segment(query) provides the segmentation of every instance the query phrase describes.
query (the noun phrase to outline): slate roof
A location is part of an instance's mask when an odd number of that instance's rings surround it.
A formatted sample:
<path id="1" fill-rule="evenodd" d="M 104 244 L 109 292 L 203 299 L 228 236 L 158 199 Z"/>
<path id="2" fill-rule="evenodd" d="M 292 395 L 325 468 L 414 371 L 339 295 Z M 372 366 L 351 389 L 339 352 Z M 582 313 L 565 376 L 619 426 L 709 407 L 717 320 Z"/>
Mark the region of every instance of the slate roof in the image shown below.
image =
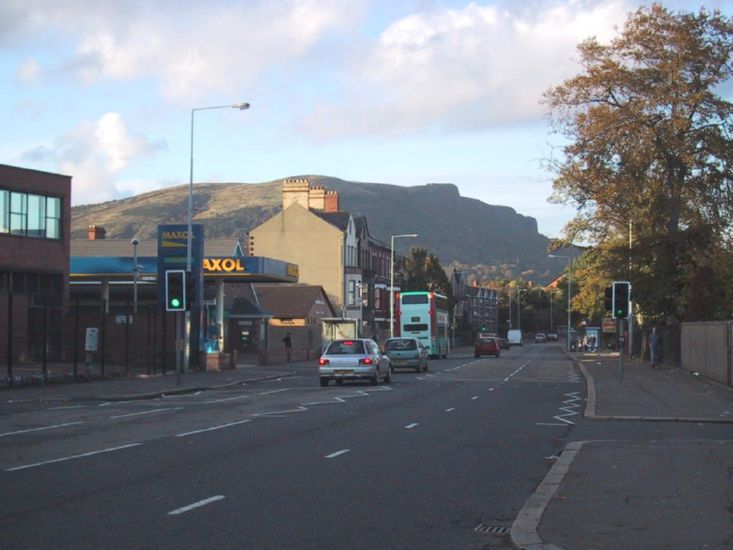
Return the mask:
<path id="1" fill-rule="evenodd" d="M 267 314 L 258 306 L 245 297 L 236 297 L 232 303 L 230 315 L 234 317 L 244 317 L 267 318 L 272 316 Z"/>
<path id="2" fill-rule="evenodd" d="M 80 257 L 100 256 L 123 257 L 133 257 L 134 251 L 129 239 L 99 239 L 95 240 L 81 239 L 71 239 L 70 244 L 70 255 Z M 244 249 L 238 239 L 231 238 L 223 239 L 205 239 L 204 246 L 204 257 L 214 257 L 218 256 L 227 257 L 239 256 Z M 137 256 L 146 257 L 157 256 L 157 239 L 141 240 L 137 248 Z"/>
<path id="3" fill-rule="evenodd" d="M 257 302 L 262 309 L 278 318 L 306 318 L 316 299 L 324 299 L 333 316 L 333 308 L 321 286 L 298 284 L 254 284 L 253 289 Z"/>
<path id="4" fill-rule="evenodd" d="M 348 228 L 348 221 L 351 216 L 349 212 L 327 212 L 311 209 L 310 211 L 330 224 L 335 226 L 344 231 Z"/>

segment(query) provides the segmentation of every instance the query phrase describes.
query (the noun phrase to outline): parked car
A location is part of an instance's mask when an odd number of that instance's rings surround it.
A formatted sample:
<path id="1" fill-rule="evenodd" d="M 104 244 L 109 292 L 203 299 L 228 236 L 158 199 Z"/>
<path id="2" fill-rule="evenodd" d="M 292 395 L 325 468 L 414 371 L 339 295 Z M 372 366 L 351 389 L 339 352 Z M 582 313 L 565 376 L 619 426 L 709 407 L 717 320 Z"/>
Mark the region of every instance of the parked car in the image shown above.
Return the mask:
<path id="1" fill-rule="evenodd" d="M 498 339 L 494 337 L 480 337 L 476 339 L 474 347 L 474 355 L 477 359 L 482 355 L 492 355 L 496 357 L 500 357 L 500 345 Z"/>
<path id="2" fill-rule="evenodd" d="M 547 341 L 558 341 L 558 334 L 554 332 L 548 332 L 546 335 Z"/>
<path id="3" fill-rule="evenodd" d="M 390 360 L 388 356 L 382 354 L 376 342 L 370 339 L 350 339 L 346 340 L 336 340 L 330 343 L 319 360 L 319 370 L 320 386 L 327 387 L 331 379 L 341 384 L 344 380 L 368 380 L 372 385 L 376 385 L 381 377 L 385 383 L 391 383 L 390 370 Z"/>
<path id="4" fill-rule="evenodd" d="M 384 348 L 384 354 L 389 357 L 392 371 L 396 368 L 413 368 L 418 372 L 428 370 L 428 349 L 416 338 L 409 338 L 390 338 L 385 341 Z"/>
<path id="5" fill-rule="evenodd" d="M 543 333 L 536 333 L 535 336 L 535 342 L 538 343 L 545 343 L 547 340 L 547 338 L 545 334 Z"/>
<path id="6" fill-rule="evenodd" d="M 522 334 L 521 330 L 516 329 L 508 330 L 507 337 L 508 341 L 510 345 L 517 345 L 522 346 Z"/>

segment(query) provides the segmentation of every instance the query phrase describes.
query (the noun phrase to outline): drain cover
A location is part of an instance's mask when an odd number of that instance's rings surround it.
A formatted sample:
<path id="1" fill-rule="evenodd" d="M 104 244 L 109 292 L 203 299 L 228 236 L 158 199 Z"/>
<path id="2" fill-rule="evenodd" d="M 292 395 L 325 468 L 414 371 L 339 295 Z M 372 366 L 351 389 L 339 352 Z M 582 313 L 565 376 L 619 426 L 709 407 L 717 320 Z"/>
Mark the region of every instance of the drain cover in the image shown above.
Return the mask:
<path id="1" fill-rule="evenodd" d="M 507 535 L 510 533 L 510 529 L 508 527 L 494 526 L 487 525 L 483 524 L 479 524 L 474 530 L 475 532 L 486 533 L 497 535 Z"/>

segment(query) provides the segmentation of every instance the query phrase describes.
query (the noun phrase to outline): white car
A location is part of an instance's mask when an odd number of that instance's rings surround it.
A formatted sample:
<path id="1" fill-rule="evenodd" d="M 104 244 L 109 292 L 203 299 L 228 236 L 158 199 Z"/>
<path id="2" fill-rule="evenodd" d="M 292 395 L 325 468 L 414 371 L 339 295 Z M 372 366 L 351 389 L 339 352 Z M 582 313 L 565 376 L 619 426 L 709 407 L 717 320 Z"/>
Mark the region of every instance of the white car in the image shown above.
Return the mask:
<path id="1" fill-rule="evenodd" d="M 331 342 L 319 360 L 319 377 L 321 387 L 326 387 L 332 379 L 340 384 L 345 380 L 368 380 L 372 385 L 376 385 L 381 377 L 385 383 L 391 383 L 390 370 L 391 365 L 389 357 L 381 353 L 378 345 L 374 340 L 355 338 L 357 339 L 337 340 Z"/>

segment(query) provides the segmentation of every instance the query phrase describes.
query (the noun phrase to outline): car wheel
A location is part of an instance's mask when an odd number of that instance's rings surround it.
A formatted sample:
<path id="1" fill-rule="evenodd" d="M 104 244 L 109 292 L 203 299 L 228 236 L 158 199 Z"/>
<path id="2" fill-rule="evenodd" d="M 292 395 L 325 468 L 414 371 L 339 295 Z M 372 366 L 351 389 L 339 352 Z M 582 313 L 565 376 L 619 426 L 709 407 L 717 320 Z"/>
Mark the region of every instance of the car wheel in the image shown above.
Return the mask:
<path id="1" fill-rule="evenodd" d="M 420 373 L 421 371 L 421 367 L 418 365 L 415 369 L 417 373 Z"/>
<path id="2" fill-rule="evenodd" d="M 370 378 L 370 383 L 372 386 L 376 386 L 378 384 L 379 376 L 379 369 L 377 369 L 374 376 Z"/>
<path id="3" fill-rule="evenodd" d="M 427 372 L 428 370 L 428 363 L 426 362 L 424 366 L 424 372 Z"/>
<path id="4" fill-rule="evenodd" d="M 323 387 L 327 387 L 329 383 L 329 380 L 326 378 L 321 378 L 320 381 L 320 386 Z"/>
<path id="5" fill-rule="evenodd" d="M 390 384 L 391 382 L 391 375 L 388 371 L 385 377 L 384 378 L 384 383 L 386 384 Z"/>
<path id="6" fill-rule="evenodd" d="M 481 356 L 478 354 L 473 355 L 476 357 L 474 358 L 478 358 Z"/>

